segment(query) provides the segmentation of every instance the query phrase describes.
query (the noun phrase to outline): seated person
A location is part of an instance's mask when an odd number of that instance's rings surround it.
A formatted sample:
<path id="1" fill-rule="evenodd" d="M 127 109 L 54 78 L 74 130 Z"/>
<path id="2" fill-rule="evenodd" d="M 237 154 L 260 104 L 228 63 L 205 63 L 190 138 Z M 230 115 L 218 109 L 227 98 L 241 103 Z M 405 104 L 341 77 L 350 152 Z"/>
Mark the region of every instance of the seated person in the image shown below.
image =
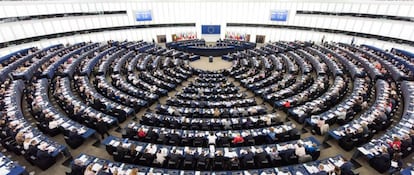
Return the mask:
<path id="1" fill-rule="evenodd" d="M 267 160 L 267 156 L 268 156 L 266 152 L 264 152 L 262 148 L 258 148 L 256 151 L 256 153 L 254 157 L 255 158 L 255 162 L 257 162 L 259 166 L 261 163 L 262 162 L 263 162 Z"/>
<path id="2" fill-rule="evenodd" d="M 324 165 L 321 164 L 318 166 L 319 172 L 314 175 L 328 175 L 328 173 L 325 169 Z"/>
<path id="3" fill-rule="evenodd" d="M 93 169 L 92 171 L 92 167 L 94 166 L 94 163 L 90 163 L 86 168 L 84 172 L 84 175 L 96 175 L 96 173 Z"/>
<path id="4" fill-rule="evenodd" d="M 354 175 L 354 172 L 352 170 L 352 163 L 351 163 L 344 157 L 342 157 L 342 161 L 345 162 L 340 166 L 342 167 L 339 167 L 341 171 L 341 174 L 339 175 Z"/>
<path id="5" fill-rule="evenodd" d="M 274 128 L 272 127 L 268 129 L 270 130 L 269 131 L 266 138 L 267 143 L 271 144 L 269 143 L 274 143 L 274 142 L 276 139 L 276 133 L 274 132 Z"/>
<path id="6" fill-rule="evenodd" d="M 233 138 L 232 143 L 235 144 L 240 144 L 244 143 L 244 138 L 239 134 L 238 134 Z"/>
<path id="7" fill-rule="evenodd" d="M 112 171 L 109 167 L 107 163 L 104 163 L 103 167 L 95 174 L 98 175 L 113 175 Z"/>
<path id="8" fill-rule="evenodd" d="M 326 124 L 324 120 L 321 118 L 319 118 L 314 126 L 313 130 L 312 128 L 312 133 L 316 133 L 320 135 L 324 135 L 329 129 L 329 124 Z"/>
<path id="9" fill-rule="evenodd" d="M 254 161 L 254 156 L 253 152 L 249 149 L 248 149 L 244 152 L 243 152 L 241 156 L 242 164 L 244 167 L 245 168 L 254 168 L 252 167 L 247 167 L 248 162 L 250 161 Z"/>
<path id="10" fill-rule="evenodd" d="M 167 153 L 166 154 L 165 150 L 161 149 L 160 148 L 156 154 L 156 157 L 154 161 L 154 163 L 158 164 L 159 166 L 163 166 L 166 159 Z"/>
<path id="11" fill-rule="evenodd" d="M 228 167 L 230 167 L 232 169 L 239 169 L 240 163 L 240 162 L 237 156 L 232 157 L 229 161 L 229 163 Z"/>
<path id="12" fill-rule="evenodd" d="M 174 151 L 173 149 L 169 156 L 169 161 L 173 161 L 177 163 L 178 165 L 180 161 L 181 161 L 182 157 L 182 155 L 177 152 L 178 151 L 174 149 Z"/>
<path id="13" fill-rule="evenodd" d="M 361 126 L 363 130 L 362 132 L 364 134 L 362 135 L 369 134 L 369 132 L 370 132 L 368 127 L 368 123 L 364 121 L 361 122 Z"/>
<path id="14" fill-rule="evenodd" d="M 85 168 L 82 161 L 78 159 L 75 159 L 73 165 L 72 163 L 71 172 L 66 175 L 80 175 L 84 173 L 85 172 Z"/>
<path id="15" fill-rule="evenodd" d="M 271 149 L 270 156 L 271 160 L 275 160 L 280 159 L 279 152 L 276 147 L 274 147 Z"/>
<path id="16" fill-rule="evenodd" d="M 216 136 L 212 131 L 209 136 L 207 136 L 209 146 L 210 145 L 216 145 L 217 136 Z"/>
<path id="17" fill-rule="evenodd" d="M 68 137 L 68 142 L 69 142 L 75 146 L 76 145 L 81 145 L 83 143 L 84 139 L 78 132 L 77 129 L 74 128 L 69 132 Z"/>
<path id="18" fill-rule="evenodd" d="M 226 133 L 223 133 L 223 134 L 218 140 L 217 144 L 222 146 L 227 145 L 231 144 L 230 143 L 230 137 L 229 139 Z"/>
<path id="19" fill-rule="evenodd" d="M 412 151 L 412 149 L 414 145 L 413 146 L 412 142 L 413 144 L 412 139 L 409 134 L 404 134 L 401 141 L 401 151 L 403 154 L 403 156 L 405 156 L 411 153 Z"/>
<path id="20" fill-rule="evenodd" d="M 306 154 L 305 146 L 304 148 L 303 145 L 300 143 L 298 143 L 295 147 L 295 155 L 299 157 L 305 156 Z"/>
<path id="21" fill-rule="evenodd" d="M 393 141 L 391 142 L 389 141 L 388 143 L 391 148 L 395 151 L 399 152 L 401 149 L 401 142 L 399 138 L 400 137 L 394 137 Z"/>
<path id="22" fill-rule="evenodd" d="M 286 101 L 285 103 L 284 101 L 283 107 L 288 108 L 292 107 L 291 106 L 291 105 L 290 101 Z"/>
<path id="23" fill-rule="evenodd" d="M 137 133 L 138 139 L 141 140 L 145 138 L 146 136 L 146 132 L 142 129 L 144 128 L 140 128 Z"/>
<path id="24" fill-rule="evenodd" d="M 391 167 L 389 171 L 390 174 L 392 174 L 401 170 L 403 163 L 401 157 L 401 155 L 399 154 L 395 154 L 394 153 L 393 158 L 391 162 Z"/>
<path id="25" fill-rule="evenodd" d="M 314 143 L 310 145 L 305 145 L 305 149 L 306 153 L 311 155 L 317 151 L 317 149 L 318 149 L 316 144 Z"/>
<path id="26" fill-rule="evenodd" d="M 215 169 L 224 169 L 225 167 L 225 159 L 222 151 L 218 150 L 220 151 L 217 151 L 214 157 L 214 161 Z M 217 167 L 217 165 L 219 165 L 222 167 Z"/>

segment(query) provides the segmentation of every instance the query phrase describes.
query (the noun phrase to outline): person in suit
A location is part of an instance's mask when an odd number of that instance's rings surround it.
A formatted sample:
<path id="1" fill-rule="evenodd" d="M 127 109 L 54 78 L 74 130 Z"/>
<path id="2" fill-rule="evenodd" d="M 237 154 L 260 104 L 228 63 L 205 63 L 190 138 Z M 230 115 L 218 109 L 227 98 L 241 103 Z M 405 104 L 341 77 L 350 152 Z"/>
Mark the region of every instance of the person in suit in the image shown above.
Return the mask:
<path id="1" fill-rule="evenodd" d="M 219 138 L 217 141 L 217 145 L 221 145 L 221 146 L 225 145 L 229 145 L 230 144 L 230 140 L 227 135 L 226 133 L 222 133 L 224 134 L 220 137 Z"/>
<path id="2" fill-rule="evenodd" d="M 197 155 L 196 154 L 198 153 L 196 153 L 191 150 L 187 150 L 186 153 L 185 157 L 184 155 L 184 160 L 194 162 L 196 159 Z"/>
<path id="3" fill-rule="evenodd" d="M 44 160 L 49 159 L 51 156 L 48 151 L 44 148 L 40 149 L 39 149 L 36 154 L 37 159 Z"/>
<path id="4" fill-rule="evenodd" d="M 340 170 L 341 174 L 339 175 L 354 175 L 354 172 L 352 170 L 353 165 L 344 157 L 342 157 L 342 159 L 344 163 L 339 167 L 341 171 Z"/>
<path id="5" fill-rule="evenodd" d="M 258 165 L 262 164 L 260 163 L 267 160 L 267 156 L 268 156 L 266 152 L 264 152 L 262 148 L 259 148 L 259 150 L 258 148 L 254 157 L 256 163 L 257 162 Z"/>
<path id="6" fill-rule="evenodd" d="M 197 160 L 197 164 L 202 163 L 206 164 L 205 165 L 205 167 L 209 167 L 209 162 L 208 153 L 204 151 L 202 151 L 198 156 Z"/>
<path id="7" fill-rule="evenodd" d="M 77 129 L 74 128 L 69 132 L 68 137 L 68 142 L 71 142 L 71 144 L 76 145 L 81 145 L 83 143 L 84 139 L 80 134 L 79 135 Z"/>
<path id="8" fill-rule="evenodd" d="M 391 174 L 393 174 L 400 171 L 403 165 L 402 158 L 401 160 L 401 155 L 399 154 L 395 154 L 394 153 L 393 158 L 391 162 L 391 167 L 389 171 L 387 171 Z"/>
<path id="9" fill-rule="evenodd" d="M 325 167 L 321 164 L 318 166 L 319 172 L 318 172 L 314 175 L 328 175 L 328 173 L 325 169 Z"/>
<path id="10" fill-rule="evenodd" d="M 181 161 L 183 158 L 181 154 L 177 153 L 178 152 L 174 149 L 169 155 L 168 158 L 169 156 L 169 162 L 173 162 L 177 165 L 180 165 Z"/>
<path id="11" fill-rule="evenodd" d="M 37 142 L 36 140 L 32 140 L 30 145 L 29 146 L 28 151 L 26 152 L 29 157 L 32 156 L 36 156 L 38 150 L 37 146 Z"/>
<path id="12" fill-rule="evenodd" d="M 97 129 L 98 133 L 100 133 L 102 137 L 103 140 L 105 136 L 105 134 L 109 136 L 110 134 L 108 132 L 108 128 L 106 124 L 102 119 L 100 116 L 97 121 Z"/>
<path id="13" fill-rule="evenodd" d="M 35 164 L 43 170 L 47 169 L 48 168 L 55 163 L 55 160 L 46 149 L 46 147 L 43 147 L 39 149 L 36 154 L 36 160 Z"/>
<path id="14" fill-rule="evenodd" d="M 241 168 L 240 167 L 240 162 L 237 156 L 232 157 L 231 159 L 229 159 L 227 167 L 228 167 L 233 170 Z"/>
<path id="15" fill-rule="evenodd" d="M 146 141 L 147 139 L 150 140 L 157 140 L 158 136 L 156 132 L 151 129 L 149 130 L 148 131 L 146 135 Z"/>
<path id="16" fill-rule="evenodd" d="M 222 151 L 217 151 L 215 155 L 214 160 L 215 169 L 219 169 L 218 170 L 226 168 L 225 167 L 225 159 Z M 216 166 L 216 165 L 220 165 L 221 166 Z"/>
<path id="17" fill-rule="evenodd" d="M 203 136 L 196 134 L 193 141 L 193 144 L 197 143 L 197 147 L 198 146 L 201 146 L 199 145 L 198 144 L 201 144 L 202 147 L 204 144 L 204 140 L 205 140 Z"/>
<path id="18" fill-rule="evenodd" d="M 382 173 L 386 172 L 390 168 L 391 164 L 391 160 L 390 155 L 388 152 L 387 148 L 383 147 L 382 152 L 381 154 L 375 156 L 369 160 L 369 164 L 375 169 L 379 172 Z"/>
<path id="19" fill-rule="evenodd" d="M 145 162 L 144 163 L 145 165 L 149 165 L 153 162 L 154 158 L 154 155 L 149 152 L 151 151 L 147 148 L 148 149 L 145 149 L 143 154 L 142 155 L 143 158 L 145 158 Z"/>
<path id="20" fill-rule="evenodd" d="M 247 162 L 250 161 L 254 161 L 254 155 L 250 149 L 249 148 L 246 152 L 241 155 L 242 164 L 245 168 L 249 168 L 247 166 Z"/>
<path id="21" fill-rule="evenodd" d="M 401 152 L 403 155 L 404 156 L 410 154 L 414 145 L 412 143 L 412 139 L 409 134 L 404 134 L 401 141 Z"/>
<path id="22" fill-rule="evenodd" d="M 172 131 L 172 133 L 170 135 L 170 140 L 169 141 L 173 143 L 175 144 L 173 145 L 177 145 L 181 143 L 181 138 L 176 132 Z"/>
<path id="23" fill-rule="evenodd" d="M 66 175 L 81 175 L 83 174 L 85 170 L 85 166 L 84 166 L 82 161 L 78 159 L 75 159 L 73 165 L 72 163 L 71 172 Z"/>

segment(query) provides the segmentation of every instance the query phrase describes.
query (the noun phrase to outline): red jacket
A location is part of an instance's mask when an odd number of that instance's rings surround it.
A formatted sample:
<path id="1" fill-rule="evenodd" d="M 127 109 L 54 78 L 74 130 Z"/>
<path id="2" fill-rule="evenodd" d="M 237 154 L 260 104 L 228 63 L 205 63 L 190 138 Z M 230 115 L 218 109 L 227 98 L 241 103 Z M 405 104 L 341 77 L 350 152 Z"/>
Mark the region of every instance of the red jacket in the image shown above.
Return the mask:
<path id="1" fill-rule="evenodd" d="M 286 108 L 290 108 L 290 106 L 291 106 L 289 101 L 286 101 L 284 104 L 285 109 Z"/>
<path id="2" fill-rule="evenodd" d="M 138 132 L 138 136 L 139 138 L 143 138 L 147 135 L 146 134 L 143 130 L 139 130 Z"/>
<path id="3" fill-rule="evenodd" d="M 394 141 L 389 143 L 390 147 L 394 149 L 394 147 L 398 149 L 396 150 L 400 150 L 401 146 L 401 141 Z"/>
<path id="4" fill-rule="evenodd" d="M 235 136 L 232 142 L 236 144 L 237 143 L 243 143 L 244 142 L 244 138 L 240 136 L 236 136 L 236 138 Z"/>

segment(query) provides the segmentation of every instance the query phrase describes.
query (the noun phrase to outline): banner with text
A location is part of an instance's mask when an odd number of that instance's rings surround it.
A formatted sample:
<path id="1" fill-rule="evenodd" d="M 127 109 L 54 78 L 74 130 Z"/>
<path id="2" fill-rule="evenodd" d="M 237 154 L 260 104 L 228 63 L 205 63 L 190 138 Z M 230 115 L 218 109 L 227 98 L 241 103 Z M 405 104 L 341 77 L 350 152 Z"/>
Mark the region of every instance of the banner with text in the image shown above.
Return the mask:
<path id="1" fill-rule="evenodd" d="M 273 21 L 287 21 L 288 15 L 288 10 L 271 10 L 270 15 L 270 20 Z"/>

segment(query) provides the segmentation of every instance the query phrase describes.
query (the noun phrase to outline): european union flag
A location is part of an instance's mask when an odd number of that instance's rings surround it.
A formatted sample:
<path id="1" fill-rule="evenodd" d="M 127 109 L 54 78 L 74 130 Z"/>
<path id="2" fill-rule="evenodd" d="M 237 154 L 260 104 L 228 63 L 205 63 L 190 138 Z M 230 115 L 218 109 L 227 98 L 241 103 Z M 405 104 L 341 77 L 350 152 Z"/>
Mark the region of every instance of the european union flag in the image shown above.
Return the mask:
<path id="1" fill-rule="evenodd" d="M 202 34 L 220 34 L 220 25 L 202 25 Z"/>

